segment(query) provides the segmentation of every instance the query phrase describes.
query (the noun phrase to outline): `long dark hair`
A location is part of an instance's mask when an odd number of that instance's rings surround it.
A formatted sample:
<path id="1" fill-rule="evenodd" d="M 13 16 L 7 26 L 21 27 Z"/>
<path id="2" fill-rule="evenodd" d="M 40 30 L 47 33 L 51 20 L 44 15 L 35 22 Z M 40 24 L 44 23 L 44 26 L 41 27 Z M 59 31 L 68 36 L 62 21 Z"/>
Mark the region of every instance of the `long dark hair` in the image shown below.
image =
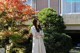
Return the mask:
<path id="1" fill-rule="evenodd" d="M 38 26 L 37 23 L 39 20 L 35 18 L 34 17 L 33 24 L 35 27 L 37 32 L 41 32 L 39 31 L 42 30 L 40 23 L 39 24 Z"/>

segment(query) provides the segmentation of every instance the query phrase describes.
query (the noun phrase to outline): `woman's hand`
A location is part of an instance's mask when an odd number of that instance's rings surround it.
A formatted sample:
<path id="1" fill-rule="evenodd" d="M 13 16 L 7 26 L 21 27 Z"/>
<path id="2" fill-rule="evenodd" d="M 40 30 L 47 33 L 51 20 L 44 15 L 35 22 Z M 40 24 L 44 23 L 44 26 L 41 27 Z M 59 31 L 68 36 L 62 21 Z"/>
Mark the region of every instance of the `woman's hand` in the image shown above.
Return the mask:
<path id="1" fill-rule="evenodd" d="M 44 38 L 44 36 L 42 35 L 40 35 L 40 38 Z"/>

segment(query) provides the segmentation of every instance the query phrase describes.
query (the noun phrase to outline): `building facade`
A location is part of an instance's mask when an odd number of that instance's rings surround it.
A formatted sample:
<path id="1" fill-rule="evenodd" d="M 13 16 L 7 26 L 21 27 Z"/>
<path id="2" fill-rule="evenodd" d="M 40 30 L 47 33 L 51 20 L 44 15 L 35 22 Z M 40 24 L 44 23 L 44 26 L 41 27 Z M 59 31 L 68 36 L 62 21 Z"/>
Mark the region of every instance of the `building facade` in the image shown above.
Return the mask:
<path id="1" fill-rule="evenodd" d="M 80 0 L 29 0 L 30 3 L 31 1 L 31 6 L 37 10 L 38 11 L 39 11 L 45 8 L 52 8 L 57 11 L 57 13 L 61 15 L 62 16 L 63 16 L 64 21 L 66 26 L 67 26 L 66 30 L 80 30 Z"/>

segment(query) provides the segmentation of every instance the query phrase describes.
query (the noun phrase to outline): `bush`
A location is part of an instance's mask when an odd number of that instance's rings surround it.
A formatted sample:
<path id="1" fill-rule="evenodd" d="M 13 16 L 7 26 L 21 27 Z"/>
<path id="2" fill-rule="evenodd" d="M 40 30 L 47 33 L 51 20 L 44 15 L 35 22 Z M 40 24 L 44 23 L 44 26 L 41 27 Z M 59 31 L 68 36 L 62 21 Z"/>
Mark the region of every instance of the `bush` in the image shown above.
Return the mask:
<path id="1" fill-rule="evenodd" d="M 43 25 L 44 23 L 45 27 L 53 31 L 62 32 L 63 32 L 66 27 L 64 24 L 63 18 L 59 15 L 57 15 L 56 11 L 52 10 L 54 9 L 48 8 L 43 9 L 42 11 L 40 11 L 38 15 L 39 19 L 42 23 Z"/>
<path id="2" fill-rule="evenodd" d="M 68 53 L 69 51 L 72 47 L 72 43 L 71 43 L 72 41 L 71 37 L 67 35 L 64 33 L 63 32 L 65 31 L 66 25 L 65 27 L 64 22 L 62 16 L 58 15 L 55 10 L 54 10 L 50 8 L 46 8 L 44 9 L 41 11 L 40 11 L 38 15 L 39 19 L 42 23 L 44 27 L 43 28 L 45 33 L 45 37 L 46 36 L 44 40 L 45 40 L 45 42 L 47 53 Z"/>
<path id="3" fill-rule="evenodd" d="M 54 32 L 51 34 L 45 33 L 46 36 L 44 40 L 45 42 L 46 49 L 47 53 L 68 53 L 68 52 L 71 48 L 72 46 L 71 41 L 71 37 L 65 34 L 66 33 L 60 33 Z"/>

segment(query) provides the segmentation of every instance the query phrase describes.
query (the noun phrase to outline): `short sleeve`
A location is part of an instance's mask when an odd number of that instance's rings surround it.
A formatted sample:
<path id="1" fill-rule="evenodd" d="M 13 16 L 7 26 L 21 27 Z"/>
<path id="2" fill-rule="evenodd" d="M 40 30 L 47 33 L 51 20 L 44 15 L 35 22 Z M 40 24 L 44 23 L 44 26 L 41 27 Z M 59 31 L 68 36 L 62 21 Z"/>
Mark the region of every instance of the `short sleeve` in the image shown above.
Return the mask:
<path id="1" fill-rule="evenodd" d="M 36 32 L 34 28 L 35 27 L 31 27 L 31 31 L 30 31 L 34 37 L 35 35 L 36 37 Z"/>

